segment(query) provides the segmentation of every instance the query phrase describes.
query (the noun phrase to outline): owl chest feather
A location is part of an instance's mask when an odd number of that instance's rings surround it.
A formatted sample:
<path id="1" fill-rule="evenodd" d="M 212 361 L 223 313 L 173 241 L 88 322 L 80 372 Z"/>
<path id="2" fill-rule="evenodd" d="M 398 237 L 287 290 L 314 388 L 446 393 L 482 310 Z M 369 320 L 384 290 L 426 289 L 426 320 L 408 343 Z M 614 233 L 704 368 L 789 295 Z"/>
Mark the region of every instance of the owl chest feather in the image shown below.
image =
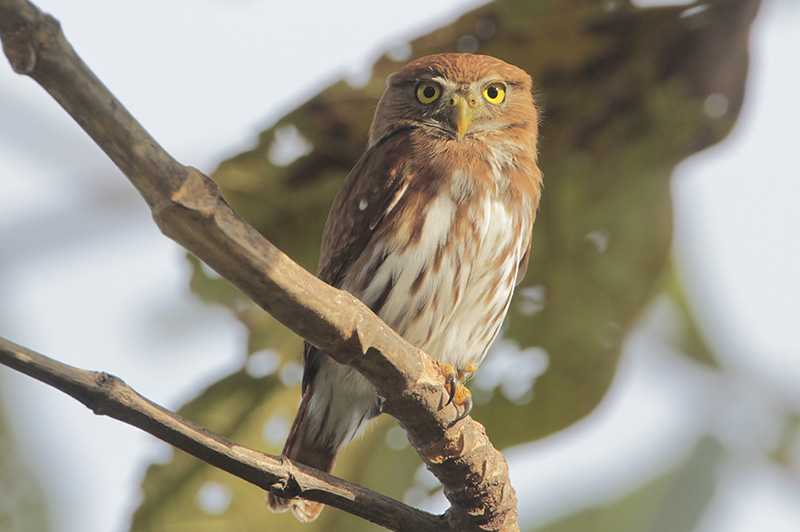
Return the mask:
<path id="1" fill-rule="evenodd" d="M 409 342 L 421 348 L 441 362 L 464 368 L 470 361 L 480 361 L 497 333 L 507 310 L 516 279 L 517 266 L 524 252 L 525 232 L 528 227 L 523 207 L 510 199 L 501 171 L 492 167 L 492 179 L 474 175 L 469 168 L 456 170 L 427 201 L 415 201 L 411 196 L 405 204 L 404 216 L 399 217 L 403 222 L 384 235 L 377 235 L 363 257 L 364 262 L 355 268 L 342 287 L 354 293 Z M 491 186 L 478 186 L 485 181 Z"/>

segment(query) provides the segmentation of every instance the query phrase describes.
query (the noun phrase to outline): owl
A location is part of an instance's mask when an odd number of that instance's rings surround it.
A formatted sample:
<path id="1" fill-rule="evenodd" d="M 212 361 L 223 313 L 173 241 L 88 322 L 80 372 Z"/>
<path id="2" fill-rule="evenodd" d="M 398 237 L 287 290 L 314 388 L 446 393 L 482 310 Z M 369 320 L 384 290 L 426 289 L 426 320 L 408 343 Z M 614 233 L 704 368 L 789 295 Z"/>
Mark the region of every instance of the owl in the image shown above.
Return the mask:
<path id="1" fill-rule="evenodd" d="M 450 396 L 466 416 L 471 406 L 470 394 L 460 381 L 476 370 L 500 330 L 515 288 L 527 270 L 533 224 L 543 182 L 537 163 L 538 114 L 532 97 L 531 78 L 521 69 L 489 56 L 453 53 L 428 56 L 415 60 L 389 77 L 371 125 L 367 148 L 345 180 L 333 204 L 323 232 L 318 275 L 323 281 L 353 294 L 409 342 L 440 362 Z M 305 345 L 301 402 L 283 451 L 288 458 L 330 473 L 337 455 L 380 410 L 380 400 L 371 384 L 355 370 L 337 362 L 310 344 Z M 311 521 L 319 515 L 323 504 L 299 499 L 289 500 L 270 494 L 267 502 L 273 511 L 291 510 L 300 521 Z"/>

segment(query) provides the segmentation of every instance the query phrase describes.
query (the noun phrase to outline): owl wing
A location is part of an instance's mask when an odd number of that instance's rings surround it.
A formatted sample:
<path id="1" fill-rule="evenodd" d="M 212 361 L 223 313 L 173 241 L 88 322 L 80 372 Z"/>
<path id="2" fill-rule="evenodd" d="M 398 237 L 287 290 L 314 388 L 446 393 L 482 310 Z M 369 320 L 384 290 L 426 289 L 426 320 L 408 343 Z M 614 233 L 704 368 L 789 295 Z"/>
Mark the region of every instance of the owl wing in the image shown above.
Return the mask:
<path id="1" fill-rule="evenodd" d="M 378 227 L 390 214 L 407 189 L 411 176 L 408 170 L 408 130 L 402 130 L 382 139 L 364 153 L 346 178 L 335 199 L 323 232 L 318 273 L 319 278 L 335 287 L 339 287 L 353 262 L 361 255 Z M 305 369 L 302 388 L 304 392 L 316 375 L 323 354 L 306 342 L 304 352 L 304 363 Z"/>
<path id="2" fill-rule="evenodd" d="M 396 133 L 366 150 L 345 180 L 333 204 L 323 232 L 318 273 L 319 278 L 335 287 L 340 286 L 350 266 L 363 252 L 378 226 L 390 213 L 405 192 L 410 176 L 407 171 L 408 153 L 408 135 Z"/>

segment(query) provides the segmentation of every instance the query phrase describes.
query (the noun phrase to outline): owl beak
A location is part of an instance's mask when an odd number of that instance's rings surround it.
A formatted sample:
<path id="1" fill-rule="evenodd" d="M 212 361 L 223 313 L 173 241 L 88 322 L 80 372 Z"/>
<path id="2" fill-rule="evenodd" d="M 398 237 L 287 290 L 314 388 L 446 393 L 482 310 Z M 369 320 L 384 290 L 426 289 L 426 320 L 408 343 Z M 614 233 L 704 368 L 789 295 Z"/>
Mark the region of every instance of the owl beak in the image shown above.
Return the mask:
<path id="1" fill-rule="evenodd" d="M 451 107 L 450 114 L 450 118 L 452 125 L 458 130 L 458 139 L 462 138 L 472 122 L 474 116 L 473 107 L 475 103 L 475 99 L 468 95 L 466 97 L 460 94 L 453 94 L 449 102 Z"/>

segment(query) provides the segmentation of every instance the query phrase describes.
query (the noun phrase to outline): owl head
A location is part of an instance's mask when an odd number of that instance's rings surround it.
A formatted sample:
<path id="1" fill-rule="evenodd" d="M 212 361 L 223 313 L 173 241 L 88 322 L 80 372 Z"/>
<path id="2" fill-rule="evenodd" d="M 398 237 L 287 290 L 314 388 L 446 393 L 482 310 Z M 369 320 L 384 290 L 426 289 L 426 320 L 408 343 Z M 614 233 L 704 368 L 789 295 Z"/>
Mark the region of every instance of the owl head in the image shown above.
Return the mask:
<path id="1" fill-rule="evenodd" d="M 448 53 L 423 57 L 408 64 L 388 78 L 385 91 L 379 102 L 370 132 L 370 146 L 397 130 L 412 127 L 425 128 L 430 134 L 458 141 L 473 139 L 487 139 L 497 135 L 511 133 L 514 128 L 536 129 L 538 125 L 538 116 L 531 92 L 531 77 L 522 69 L 490 56 L 456 53 Z"/>

